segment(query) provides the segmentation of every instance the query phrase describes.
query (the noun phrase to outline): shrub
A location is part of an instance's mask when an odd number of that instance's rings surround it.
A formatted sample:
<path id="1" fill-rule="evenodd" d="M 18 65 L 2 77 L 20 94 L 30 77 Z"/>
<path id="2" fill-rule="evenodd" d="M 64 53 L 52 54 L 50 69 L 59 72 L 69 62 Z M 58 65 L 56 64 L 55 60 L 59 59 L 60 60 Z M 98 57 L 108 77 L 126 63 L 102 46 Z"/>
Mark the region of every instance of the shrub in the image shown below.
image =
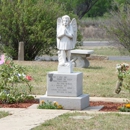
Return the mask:
<path id="1" fill-rule="evenodd" d="M 0 69 L 0 101 L 3 103 L 8 103 L 23 102 L 31 98 L 29 95 L 31 93 L 32 87 L 29 82 L 30 81 L 32 80 L 32 77 L 26 74 L 27 69 L 14 63 L 12 59 L 8 57 L 4 57 L 4 55 L 2 55 Z"/>
<path id="2" fill-rule="evenodd" d="M 1 20 L 0 27 L 0 32 L 2 45 L 1 48 L 3 52 L 7 53 L 13 57 L 13 59 L 17 59 L 18 49 L 18 43 L 22 40 L 25 44 L 25 60 L 33 60 L 35 57 L 37 55 L 44 52 L 44 53 L 49 54 L 51 53 L 51 50 L 56 48 L 56 21 L 58 17 L 63 15 L 65 13 L 62 8 L 63 7 L 59 6 L 56 2 L 48 2 L 45 0 L 17 0 L 9 1 L 11 0 L 7 0 L 3 1 L 0 1 L 0 22 Z"/>

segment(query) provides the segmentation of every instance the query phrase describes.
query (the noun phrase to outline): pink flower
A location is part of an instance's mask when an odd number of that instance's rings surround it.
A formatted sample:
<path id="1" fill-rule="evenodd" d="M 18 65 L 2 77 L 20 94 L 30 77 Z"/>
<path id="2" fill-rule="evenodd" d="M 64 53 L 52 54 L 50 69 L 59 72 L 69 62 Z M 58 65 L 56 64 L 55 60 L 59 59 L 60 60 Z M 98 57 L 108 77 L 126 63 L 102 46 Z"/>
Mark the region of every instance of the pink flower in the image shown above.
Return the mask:
<path id="1" fill-rule="evenodd" d="M 33 80 L 32 79 L 32 77 L 28 75 L 26 75 L 26 79 L 29 81 Z"/>
<path id="2" fill-rule="evenodd" d="M 5 62 L 5 55 L 3 55 L 5 54 L 1 55 L 0 60 L 1 58 L 0 62 L 0 66 L 1 65 Z"/>

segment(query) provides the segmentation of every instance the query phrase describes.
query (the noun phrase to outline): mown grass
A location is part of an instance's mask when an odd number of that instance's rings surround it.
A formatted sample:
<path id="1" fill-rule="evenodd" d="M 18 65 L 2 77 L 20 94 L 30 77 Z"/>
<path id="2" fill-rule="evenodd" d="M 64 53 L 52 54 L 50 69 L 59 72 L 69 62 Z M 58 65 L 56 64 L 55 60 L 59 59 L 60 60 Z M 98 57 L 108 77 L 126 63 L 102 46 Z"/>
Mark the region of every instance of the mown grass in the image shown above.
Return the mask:
<path id="1" fill-rule="evenodd" d="M 125 115 L 113 113 L 109 114 L 102 114 L 100 115 L 96 114 L 90 115 L 84 112 L 85 113 L 80 113 L 74 112 L 76 113 L 67 113 L 51 120 L 46 121 L 41 125 L 31 130 L 84 130 L 129 130 L 130 126 L 129 119 L 129 115 Z M 83 72 L 83 93 L 87 93 L 91 96 L 106 97 L 115 97 L 128 98 L 129 96 L 129 92 L 124 89 L 123 88 L 120 94 L 115 94 L 114 89 L 115 91 L 115 86 L 117 79 L 117 75 L 116 70 L 115 68 L 117 63 L 121 63 L 124 61 L 117 61 L 101 60 L 103 61 L 95 60 L 90 60 L 90 66 L 87 68 L 74 68 L 74 71 L 81 72 Z M 34 87 L 32 93 L 32 94 L 37 95 L 37 94 L 44 95 L 46 91 L 47 83 L 47 73 L 51 71 L 57 71 L 57 68 L 58 62 L 48 62 L 44 61 L 40 62 L 32 61 L 22 61 L 24 62 L 15 61 L 16 63 L 27 67 L 29 71 L 29 73 L 27 73 L 33 77 L 33 81 L 31 81 L 31 83 Z M 80 119 L 78 120 L 70 118 L 70 116 L 90 116 L 94 117 L 88 120 L 84 119 Z M 126 62 L 129 63 L 130 65 L 130 62 Z"/>
<path id="2" fill-rule="evenodd" d="M 74 71 L 77 72 L 82 72 L 83 74 L 83 93 L 86 93 L 90 95 L 90 96 L 107 97 L 114 97 L 127 98 L 129 95 L 128 91 L 127 91 L 124 89 L 123 88 L 120 94 L 115 94 L 114 89 L 115 91 L 115 86 L 117 79 L 117 75 L 116 70 L 115 68 L 117 63 L 121 63 L 124 61 L 117 61 L 101 60 L 103 61 L 95 60 L 90 60 L 90 66 L 87 68 L 74 68 Z M 57 71 L 57 67 L 58 63 L 56 62 L 48 62 L 44 61 L 42 62 L 30 61 L 26 61 L 22 62 L 14 61 L 19 64 L 27 67 L 29 71 L 29 76 L 30 74 L 33 78 L 33 82 L 32 80 L 31 83 L 34 87 L 32 91 L 32 94 L 37 95 L 44 95 L 46 91 L 47 85 L 47 73 L 51 71 Z M 126 62 L 129 63 L 130 63 L 130 62 Z"/>
<path id="3" fill-rule="evenodd" d="M 94 53 L 92 53 L 96 55 L 111 56 L 129 56 L 130 54 L 130 53 L 125 50 L 122 48 L 118 48 L 113 46 L 105 47 L 94 47 L 80 46 L 82 47 L 78 47 L 78 49 L 90 50 L 94 50 Z"/>
<path id="4" fill-rule="evenodd" d="M 76 112 L 72 113 L 67 113 L 55 118 L 51 120 L 46 121 L 41 125 L 31 130 L 129 130 L 130 126 L 129 119 L 130 119 L 129 115 L 124 115 L 115 113 L 103 114 L 93 114 L 81 113 Z M 73 116 L 73 117 L 77 116 L 81 116 L 85 117 L 90 116 L 93 118 L 89 119 L 77 119 L 69 118 Z"/>
<path id="5" fill-rule="evenodd" d="M 0 111 L 0 119 L 9 115 L 9 113 L 4 111 Z"/>

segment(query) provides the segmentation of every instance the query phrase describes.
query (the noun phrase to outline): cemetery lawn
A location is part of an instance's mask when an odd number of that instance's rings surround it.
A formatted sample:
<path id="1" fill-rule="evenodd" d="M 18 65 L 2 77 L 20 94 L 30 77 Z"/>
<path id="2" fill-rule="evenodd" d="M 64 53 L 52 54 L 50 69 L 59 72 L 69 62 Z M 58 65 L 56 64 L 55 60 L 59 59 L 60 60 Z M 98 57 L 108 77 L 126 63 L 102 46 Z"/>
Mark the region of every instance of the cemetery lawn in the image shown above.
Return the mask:
<path id="1" fill-rule="evenodd" d="M 9 115 L 9 113 L 4 111 L 0 111 L 0 119 Z"/>
<path id="2" fill-rule="evenodd" d="M 93 114 L 81 113 L 76 112 L 72 113 L 67 113 L 55 118 L 51 120 L 46 121 L 42 124 L 39 126 L 32 129 L 33 130 L 129 130 L 130 126 L 130 122 L 129 124 L 130 119 L 130 115 L 124 114 L 115 113 L 99 114 Z M 78 118 L 82 117 L 87 118 L 87 117 L 92 119 L 74 119 L 70 117 L 75 117 L 77 116 L 81 116 Z"/>
<path id="3" fill-rule="evenodd" d="M 113 47 L 113 46 L 108 47 L 102 46 L 104 47 L 94 47 L 80 46 L 82 47 L 78 47 L 78 49 L 89 50 L 94 50 L 94 53 L 91 55 L 96 55 L 111 56 L 128 56 L 129 54 L 127 51 L 122 48 Z"/>
<path id="4" fill-rule="evenodd" d="M 119 94 L 115 94 L 115 87 L 117 79 L 116 66 L 116 64 L 124 62 L 122 61 L 118 61 L 100 60 L 102 61 L 96 60 L 90 60 L 90 66 L 87 68 L 74 68 L 74 71 L 77 72 L 83 72 L 83 93 L 88 94 L 92 97 L 94 96 L 101 97 L 108 97 L 123 98 L 127 98 L 129 97 L 129 93 L 123 87 L 121 93 Z M 31 82 L 31 83 L 34 87 L 32 90 L 32 94 L 37 95 L 44 95 L 46 91 L 47 83 L 47 73 L 51 71 L 57 71 L 57 68 L 58 62 L 49 62 L 43 61 L 39 62 L 37 61 L 15 61 L 15 63 L 22 65 L 27 67 L 29 71 L 29 75 L 31 75 L 33 79 Z M 130 62 L 126 62 L 129 64 L 130 64 Z"/>

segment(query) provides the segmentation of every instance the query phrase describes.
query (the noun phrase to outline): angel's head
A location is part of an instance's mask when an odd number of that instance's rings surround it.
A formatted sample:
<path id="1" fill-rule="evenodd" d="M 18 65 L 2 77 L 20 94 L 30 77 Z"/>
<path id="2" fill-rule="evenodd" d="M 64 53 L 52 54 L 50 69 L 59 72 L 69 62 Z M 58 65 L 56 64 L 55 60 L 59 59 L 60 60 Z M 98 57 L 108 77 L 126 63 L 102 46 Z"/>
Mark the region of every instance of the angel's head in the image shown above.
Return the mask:
<path id="1" fill-rule="evenodd" d="M 63 26 L 65 26 L 69 25 L 70 21 L 70 17 L 68 15 L 64 15 L 62 18 L 62 22 Z"/>

